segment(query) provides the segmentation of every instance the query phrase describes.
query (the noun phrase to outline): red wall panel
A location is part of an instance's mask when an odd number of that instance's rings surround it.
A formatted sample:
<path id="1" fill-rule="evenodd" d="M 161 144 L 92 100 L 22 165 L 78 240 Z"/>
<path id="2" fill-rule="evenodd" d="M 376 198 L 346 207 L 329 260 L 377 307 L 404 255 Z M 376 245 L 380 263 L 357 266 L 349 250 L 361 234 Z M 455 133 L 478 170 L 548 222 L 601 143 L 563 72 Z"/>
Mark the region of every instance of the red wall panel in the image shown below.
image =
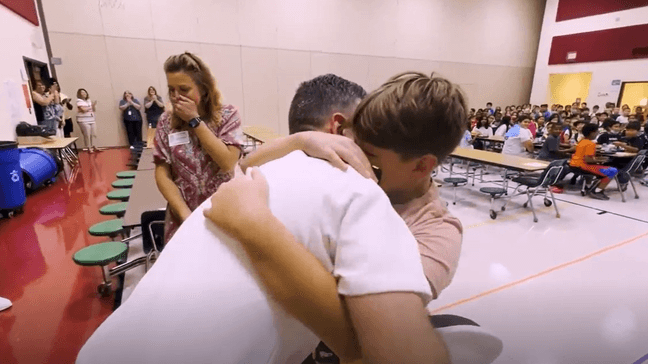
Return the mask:
<path id="1" fill-rule="evenodd" d="M 632 26 L 598 31 L 574 34 L 553 37 L 549 59 L 549 65 L 594 62 L 623 60 L 641 58 L 648 58 L 648 24 Z M 566 56 L 570 52 L 577 52 L 576 59 L 568 61 Z"/>
<path id="2" fill-rule="evenodd" d="M 39 25 L 39 21 L 34 0 L 0 0 L 0 4 L 5 6 L 17 14 L 21 16 L 35 25 Z"/>
<path id="3" fill-rule="evenodd" d="M 648 0 L 559 0 L 558 9 L 556 19 L 557 22 L 567 20 L 602 14 L 641 7 L 648 6 Z"/>

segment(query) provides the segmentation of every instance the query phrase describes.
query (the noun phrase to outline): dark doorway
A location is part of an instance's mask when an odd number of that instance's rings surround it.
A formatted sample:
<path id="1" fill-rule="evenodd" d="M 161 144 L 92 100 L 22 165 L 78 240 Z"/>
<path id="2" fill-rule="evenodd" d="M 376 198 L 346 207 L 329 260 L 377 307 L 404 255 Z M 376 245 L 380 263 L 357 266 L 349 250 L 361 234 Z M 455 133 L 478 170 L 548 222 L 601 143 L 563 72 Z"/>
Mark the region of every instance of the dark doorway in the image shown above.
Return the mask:
<path id="1" fill-rule="evenodd" d="M 41 81 L 47 86 L 49 85 L 50 74 L 46 63 L 25 57 L 23 57 L 26 72 L 29 79 L 29 85 L 32 91 L 34 89 L 36 82 Z"/>

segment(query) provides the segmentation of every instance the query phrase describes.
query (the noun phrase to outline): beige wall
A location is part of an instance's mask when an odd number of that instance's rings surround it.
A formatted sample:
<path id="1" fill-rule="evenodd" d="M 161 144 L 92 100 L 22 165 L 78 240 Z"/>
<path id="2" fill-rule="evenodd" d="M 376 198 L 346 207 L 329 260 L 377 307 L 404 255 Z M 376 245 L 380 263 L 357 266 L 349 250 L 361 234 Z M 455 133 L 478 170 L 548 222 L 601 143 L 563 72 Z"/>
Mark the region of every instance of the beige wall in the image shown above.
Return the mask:
<path id="1" fill-rule="evenodd" d="M 0 88 L 0 140 L 15 140 L 15 126 L 22 120 L 36 125 L 33 109 L 29 110 L 26 105 L 23 95 L 22 85 L 28 83 L 24 65 L 23 56 L 47 63 L 47 54 L 42 30 L 40 26 L 36 26 L 5 7 L 0 5 Z M 17 96 L 18 101 L 13 104 L 11 95 Z"/>
<path id="2" fill-rule="evenodd" d="M 436 71 L 462 86 L 468 95 L 471 105 L 478 107 L 490 101 L 500 105 L 528 101 L 544 5 L 543 0 L 452 1 L 430 0 L 327 0 L 312 1 L 290 0 L 203 0 L 181 1 L 159 0 L 45 0 L 44 5 L 54 56 L 62 58 L 63 64 L 56 67 L 60 83 L 68 94 L 83 86 L 98 103 L 99 145 L 126 145 L 126 139 L 117 108 L 122 92 L 128 88 L 141 100 L 150 84 L 166 95 L 165 78 L 160 66 L 169 55 L 189 50 L 206 59 L 216 77 L 226 100 L 239 108 L 245 125 L 265 125 L 283 134 L 288 132 L 287 114 L 290 101 L 299 82 L 330 71 L 358 83 L 371 91 L 395 73 L 408 70 Z"/>
<path id="3" fill-rule="evenodd" d="M 572 34 L 644 24 L 648 18 L 648 6 L 634 9 L 570 20 L 559 22 L 555 22 L 559 0 L 547 0 L 535 71 L 531 96 L 531 101 L 536 104 L 547 103 L 550 88 L 549 79 L 549 74 L 566 74 L 587 72 L 592 74 L 587 100 L 583 99 L 589 106 L 598 105 L 603 109 L 606 102 L 617 102 L 620 88 L 612 86 L 612 80 L 631 81 L 648 81 L 648 60 L 644 59 L 586 63 L 562 65 L 548 65 L 551 43 L 554 36 Z"/>

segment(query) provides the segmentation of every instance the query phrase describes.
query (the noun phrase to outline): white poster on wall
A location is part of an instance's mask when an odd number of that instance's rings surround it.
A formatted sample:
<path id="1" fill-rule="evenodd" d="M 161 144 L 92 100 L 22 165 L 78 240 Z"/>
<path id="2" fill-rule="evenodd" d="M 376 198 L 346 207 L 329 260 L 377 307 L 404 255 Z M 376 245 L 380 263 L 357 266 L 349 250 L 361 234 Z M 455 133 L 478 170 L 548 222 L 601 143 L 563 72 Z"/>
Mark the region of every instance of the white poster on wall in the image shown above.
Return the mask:
<path id="1" fill-rule="evenodd" d="M 610 93 L 613 94 L 617 94 L 620 92 L 621 86 L 621 80 L 612 80 L 611 82 L 611 86 Z"/>
<path id="2" fill-rule="evenodd" d="M 6 110 L 8 110 L 10 115 L 11 125 L 17 125 L 20 120 L 22 116 L 21 107 L 24 103 L 23 93 L 20 84 L 14 81 L 10 80 L 6 80 L 3 84 L 3 88 L 2 92 L 4 101 L 6 106 Z"/>

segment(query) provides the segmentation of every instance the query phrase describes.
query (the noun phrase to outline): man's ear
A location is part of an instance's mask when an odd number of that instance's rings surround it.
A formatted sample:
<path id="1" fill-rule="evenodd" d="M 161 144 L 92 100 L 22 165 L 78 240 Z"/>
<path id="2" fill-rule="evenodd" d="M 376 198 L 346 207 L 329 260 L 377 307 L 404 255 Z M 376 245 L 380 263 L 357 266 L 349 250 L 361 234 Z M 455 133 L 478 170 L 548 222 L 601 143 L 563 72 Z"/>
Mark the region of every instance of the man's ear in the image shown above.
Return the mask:
<path id="1" fill-rule="evenodd" d="M 334 134 L 340 134 L 340 128 L 346 123 L 347 119 L 343 114 L 339 113 L 335 113 L 331 118 L 329 121 L 328 130 L 329 133 Z"/>
<path id="2" fill-rule="evenodd" d="M 415 167 L 414 172 L 420 173 L 424 175 L 429 176 L 432 172 L 438 165 L 438 161 L 437 157 L 431 154 L 427 154 L 419 158 L 417 162 Z"/>

